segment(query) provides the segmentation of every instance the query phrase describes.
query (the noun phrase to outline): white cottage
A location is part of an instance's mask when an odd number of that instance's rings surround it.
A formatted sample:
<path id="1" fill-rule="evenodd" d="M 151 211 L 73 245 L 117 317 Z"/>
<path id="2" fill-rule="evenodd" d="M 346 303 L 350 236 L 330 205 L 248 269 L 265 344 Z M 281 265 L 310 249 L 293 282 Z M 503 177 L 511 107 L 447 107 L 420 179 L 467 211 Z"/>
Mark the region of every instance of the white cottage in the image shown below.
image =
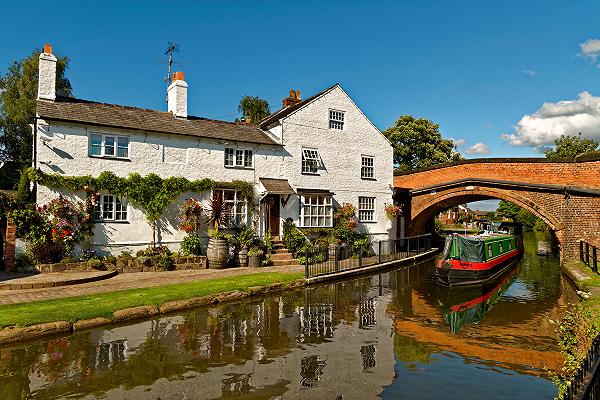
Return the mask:
<path id="1" fill-rule="evenodd" d="M 123 177 L 135 172 L 145 175 L 153 172 L 163 178 L 181 176 L 190 179 L 210 178 L 222 182 L 240 180 L 253 183 L 255 189 L 257 214 L 253 217 L 238 191 L 223 188 L 224 197 L 229 206 L 232 224 L 257 224 L 261 235 L 270 229 L 274 236 L 280 235 L 283 221 L 290 217 L 300 227 L 332 227 L 334 207 L 350 202 L 358 208 L 359 228 L 373 235 L 374 242 L 393 236 L 391 223 L 385 216 L 385 204 L 392 204 L 393 162 L 391 145 L 338 84 L 302 101 L 299 92 L 291 91 L 282 108 L 256 126 L 207 119 L 188 115 L 187 104 L 188 87 L 182 72 L 175 73 L 168 89 L 168 112 L 61 97 L 55 93 L 56 61 L 50 46 L 45 46 L 40 58 L 37 112 L 34 128 L 34 166 L 44 172 L 69 176 L 98 175 L 105 170 Z M 101 193 L 94 234 L 94 245 L 98 251 L 116 252 L 125 249 L 136 250 L 152 243 L 153 233 L 142 212 L 111 193 Z M 177 229 L 177 211 L 184 198 L 195 197 L 208 201 L 212 193 L 183 193 L 165 212 L 160 224 L 159 237 L 161 242 L 175 249 L 185 234 Z M 44 204 L 60 194 L 82 200 L 86 195 L 36 185 L 37 204 Z"/>

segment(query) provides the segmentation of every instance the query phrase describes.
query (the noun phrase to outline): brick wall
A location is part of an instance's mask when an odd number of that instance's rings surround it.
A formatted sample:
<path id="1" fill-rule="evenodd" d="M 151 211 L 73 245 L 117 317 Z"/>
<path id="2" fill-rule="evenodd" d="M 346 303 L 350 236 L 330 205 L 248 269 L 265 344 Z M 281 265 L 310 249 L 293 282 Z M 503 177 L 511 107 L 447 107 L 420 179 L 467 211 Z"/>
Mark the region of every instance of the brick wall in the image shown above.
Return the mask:
<path id="1" fill-rule="evenodd" d="M 14 270 L 15 266 L 16 237 L 16 227 L 13 222 L 10 218 L 7 222 L 6 233 L 4 244 L 4 266 L 6 271 L 10 271 Z"/>

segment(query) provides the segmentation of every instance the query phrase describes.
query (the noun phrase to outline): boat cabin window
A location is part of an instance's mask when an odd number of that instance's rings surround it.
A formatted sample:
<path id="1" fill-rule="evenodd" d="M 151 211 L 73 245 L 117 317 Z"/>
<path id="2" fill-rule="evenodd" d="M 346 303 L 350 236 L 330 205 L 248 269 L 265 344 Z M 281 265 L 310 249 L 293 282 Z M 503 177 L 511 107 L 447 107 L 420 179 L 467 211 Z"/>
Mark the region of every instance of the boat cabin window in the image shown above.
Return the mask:
<path id="1" fill-rule="evenodd" d="M 491 257 L 492 257 L 493 253 L 492 250 L 492 246 L 490 243 L 488 246 L 488 256 Z"/>
<path id="2" fill-rule="evenodd" d="M 501 242 L 499 245 L 499 249 L 500 253 L 503 253 L 503 246 Z"/>
<path id="3" fill-rule="evenodd" d="M 508 243 L 508 249 L 511 250 L 512 250 L 512 243 L 510 240 Z"/>

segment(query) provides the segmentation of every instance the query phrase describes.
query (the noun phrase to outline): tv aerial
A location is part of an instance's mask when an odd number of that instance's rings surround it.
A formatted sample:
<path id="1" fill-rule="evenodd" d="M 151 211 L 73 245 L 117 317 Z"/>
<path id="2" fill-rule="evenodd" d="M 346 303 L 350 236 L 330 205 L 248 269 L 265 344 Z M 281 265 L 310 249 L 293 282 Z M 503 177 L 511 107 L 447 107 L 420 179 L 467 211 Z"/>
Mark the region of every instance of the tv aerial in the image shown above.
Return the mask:
<path id="1" fill-rule="evenodd" d="M 185 65 L 181 63 L 177 62 L 173 60 L 173 54 L 179 52 L 180 46 L 173 42 L 168 42 L 168 46 L 164 54 L 168 56 L 168 61 L 164 61 L 158 60 L 158 62 L 162 63 L 167 65 L 167 76 L 163 79 L 167 86 L 167 94 L 168 92 L 168 88 L 172 82 L 172 66 L 184 67 Z M 168 96 L 166 99 L 168 100 Z"/>

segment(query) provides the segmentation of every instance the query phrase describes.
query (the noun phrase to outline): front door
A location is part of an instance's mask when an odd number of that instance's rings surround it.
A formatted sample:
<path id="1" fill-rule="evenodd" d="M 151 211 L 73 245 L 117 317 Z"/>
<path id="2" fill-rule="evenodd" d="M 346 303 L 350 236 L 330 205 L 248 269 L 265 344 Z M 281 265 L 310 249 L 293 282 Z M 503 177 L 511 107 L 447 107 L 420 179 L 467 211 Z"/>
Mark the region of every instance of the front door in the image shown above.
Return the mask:
<path id="1" fill-rule="evenodd" d="M 279 236 L 280 224 L 280 210 L 279 195 L 269 194 L 265 200 L 267 217 L 266 219 L 268 228 L 273 236 Z"/>

